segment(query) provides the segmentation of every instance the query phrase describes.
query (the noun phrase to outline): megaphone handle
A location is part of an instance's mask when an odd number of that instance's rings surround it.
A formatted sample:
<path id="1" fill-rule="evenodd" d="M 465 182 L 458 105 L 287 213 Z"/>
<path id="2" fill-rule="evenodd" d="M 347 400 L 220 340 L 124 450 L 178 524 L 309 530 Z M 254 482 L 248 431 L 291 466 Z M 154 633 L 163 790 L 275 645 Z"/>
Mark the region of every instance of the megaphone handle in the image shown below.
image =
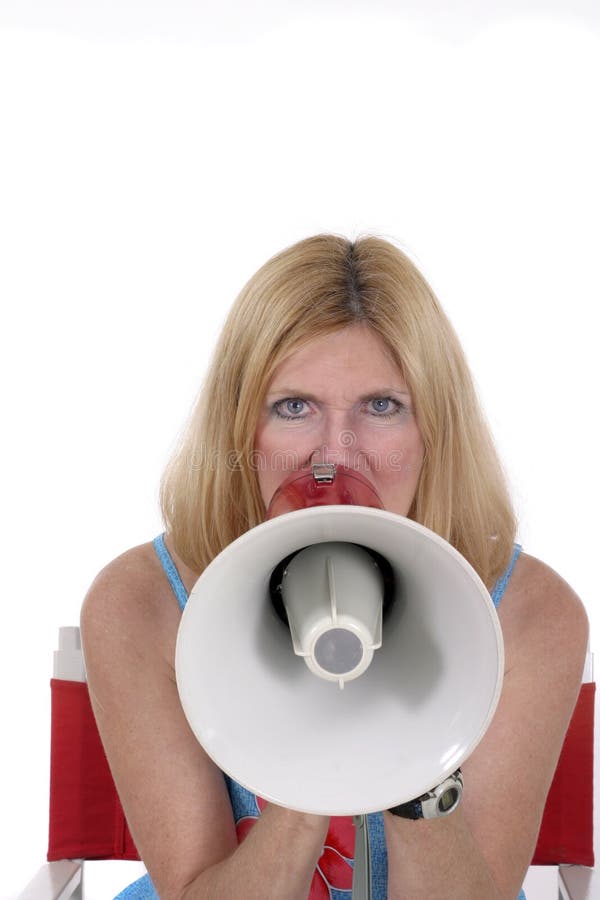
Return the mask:
<path id="1" fill-rule="evenodd" d="M 367 815 L 354 815 L 354 822 L 356 831 L 352 891 L 352 900 L 371 900 L 371 861 L 370 846 Z"/>

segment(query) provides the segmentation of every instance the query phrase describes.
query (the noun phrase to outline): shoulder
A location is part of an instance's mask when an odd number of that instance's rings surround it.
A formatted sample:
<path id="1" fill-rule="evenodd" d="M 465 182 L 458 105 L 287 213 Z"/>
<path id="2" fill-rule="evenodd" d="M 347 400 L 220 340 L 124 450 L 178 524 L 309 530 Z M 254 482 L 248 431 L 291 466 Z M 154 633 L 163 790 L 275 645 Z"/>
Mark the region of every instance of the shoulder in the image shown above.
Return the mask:
<path id="1" fill-rule="evenodd" d="M 519 653 L 525 652 L 548 657 L 560 647 L 573 658 L 575 666 L 585 657 L 588 639 L 588 621 L 584 605 L 575 591 L 554 569 L 537 558 L 522 551 L 516 563 L 505 593 L 498 610 L 506 640 L 511 644 L 507 649 Z"/>
<path id="2" fill-rule="evenodd" d="M 150 542 L 129 549 L 107 564 L 95 577 L 84 599 L 81 612 L 81 630 L 87 660 L 96 649 L 115 653 L 126 644 L 131 652 L 150 646 L 155 650 L 159 649 L 169 656 L 174 652 L 174 642 L 180 616 L 180 611 L 152 543 Z"/>
<path id="3" fill-rule="evenodd" d="M 562 618 L 566 617 L 580 627 L 584 625 L 587 631 L 587 618 L 582 601 L 570 585 L 550 566 L 534 556 L 521 552 L 514 568 L 506 593 L 506 599 L 526 618 L 542 612 L 552 613 Z"/>
<path id="4" fill-rule="evenodd" d="M 155 605 L 161 595 L 165 595 L 168 584 L 152 543 L 148 542 L 129 549 L 107 564 L 95 577 L 85 597 L 83 608 L 85 612 L 99 612 L 104 606 L 114 613 L 121 609 L 124 613 L 131 611 L 136 605 L 142 605 L 147 609 Z"/>

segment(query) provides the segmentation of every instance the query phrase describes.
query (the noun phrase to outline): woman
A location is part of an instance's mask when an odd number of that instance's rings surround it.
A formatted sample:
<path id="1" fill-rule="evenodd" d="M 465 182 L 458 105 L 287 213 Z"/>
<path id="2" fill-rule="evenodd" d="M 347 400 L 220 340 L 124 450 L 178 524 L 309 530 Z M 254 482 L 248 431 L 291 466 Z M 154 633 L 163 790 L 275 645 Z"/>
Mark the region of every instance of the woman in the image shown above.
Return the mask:
<path id="1" fill-rule="evenodd" d="M 514 546 L 516 524 L 504 480 L 458 340 L 425 280 L 406 256 L 388 242 L 370 236 L 353 242 L 334 235 L 317 235 L 288 248 L 266 263 L 243 289 L 224 328 L 200 400 L 162 484 L 161 500 L 166 529 L 164 540 L 135 547 L 113 561 L 96 578 L 82 608 L 82 632 L 92 702 L 105 748 L 133 836 L 159 896 L 165 900 L 204 898 L 297 900 L 328 895 L 318 865 L 329 826 L 327 817 L 302 814 L 269 804 L 239 845 L 234 814 L 243 815 L 235 785 L 228 783 L 194 738 L 181 709 L 174 677 L 174 653 L 181 605 L 205 566 L 231 541 L 263 520 L 271 495 L 292 471 L 314 461 L 343 462 L 368 476 L 388 510 L 410 517 L 437 532 L 465 556 L 497 600 L 507 659 L 504 686 L 497 712 L 483 740 L 464 765 L 464 800 L 453 813 L 441 819 L 412 821 L 383 812 L 379 817 L 385 848 L 374 876 L 376 897 L 515 900 L 534 849 L 545 800 L 578 691 L 587 641 L 587 618 L 578 597 L 552 569 Z"/>

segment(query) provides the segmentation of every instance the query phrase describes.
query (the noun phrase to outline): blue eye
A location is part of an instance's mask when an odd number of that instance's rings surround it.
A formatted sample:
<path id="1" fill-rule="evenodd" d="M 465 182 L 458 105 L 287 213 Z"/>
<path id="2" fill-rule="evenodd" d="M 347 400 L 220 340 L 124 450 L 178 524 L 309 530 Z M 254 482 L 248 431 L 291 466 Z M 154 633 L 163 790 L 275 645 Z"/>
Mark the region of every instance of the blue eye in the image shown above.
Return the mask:
<path id="1" fill-rule="evenodd" d="M 275 403 L 273 409 L 276 415 L 281 418 L 288 419 L 294 419 L 303 418 L 303 416 L 306 412 L 306 402 L 299 398 L 286 398 Z"/>
<path id="2" fill-rule="evenodd" d="M 390 397 L 375 397 L 368 401 L 368 411 L 380 418 L 390 418 L 399 413 L 402 409 L 402 404 Z"/>
<path id="3" fill-rule="evenodd" d="M 385 413 L 390 411 L 391 402 L 389 398 L 376 398 L 371 401 L 373 410 L 378 413 Z"/>

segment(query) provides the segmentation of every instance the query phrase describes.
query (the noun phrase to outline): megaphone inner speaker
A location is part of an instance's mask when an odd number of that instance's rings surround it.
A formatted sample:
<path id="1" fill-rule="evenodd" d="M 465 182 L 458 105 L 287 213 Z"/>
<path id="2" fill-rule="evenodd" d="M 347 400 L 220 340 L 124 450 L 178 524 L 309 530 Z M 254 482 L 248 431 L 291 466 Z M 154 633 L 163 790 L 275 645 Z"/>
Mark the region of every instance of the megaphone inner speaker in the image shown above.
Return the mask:
<path id="1" fill-rule="evenodd" d="M 341 675 L 354 670 L 359 666 L 363 659 L 364 654 L 362 642 L 354 633 L 347 629 L 338 627 L 330 629 L 319 636 L 315 643 L 314 653 L 316 661 L 321 669 L 333 675 Z"/>

